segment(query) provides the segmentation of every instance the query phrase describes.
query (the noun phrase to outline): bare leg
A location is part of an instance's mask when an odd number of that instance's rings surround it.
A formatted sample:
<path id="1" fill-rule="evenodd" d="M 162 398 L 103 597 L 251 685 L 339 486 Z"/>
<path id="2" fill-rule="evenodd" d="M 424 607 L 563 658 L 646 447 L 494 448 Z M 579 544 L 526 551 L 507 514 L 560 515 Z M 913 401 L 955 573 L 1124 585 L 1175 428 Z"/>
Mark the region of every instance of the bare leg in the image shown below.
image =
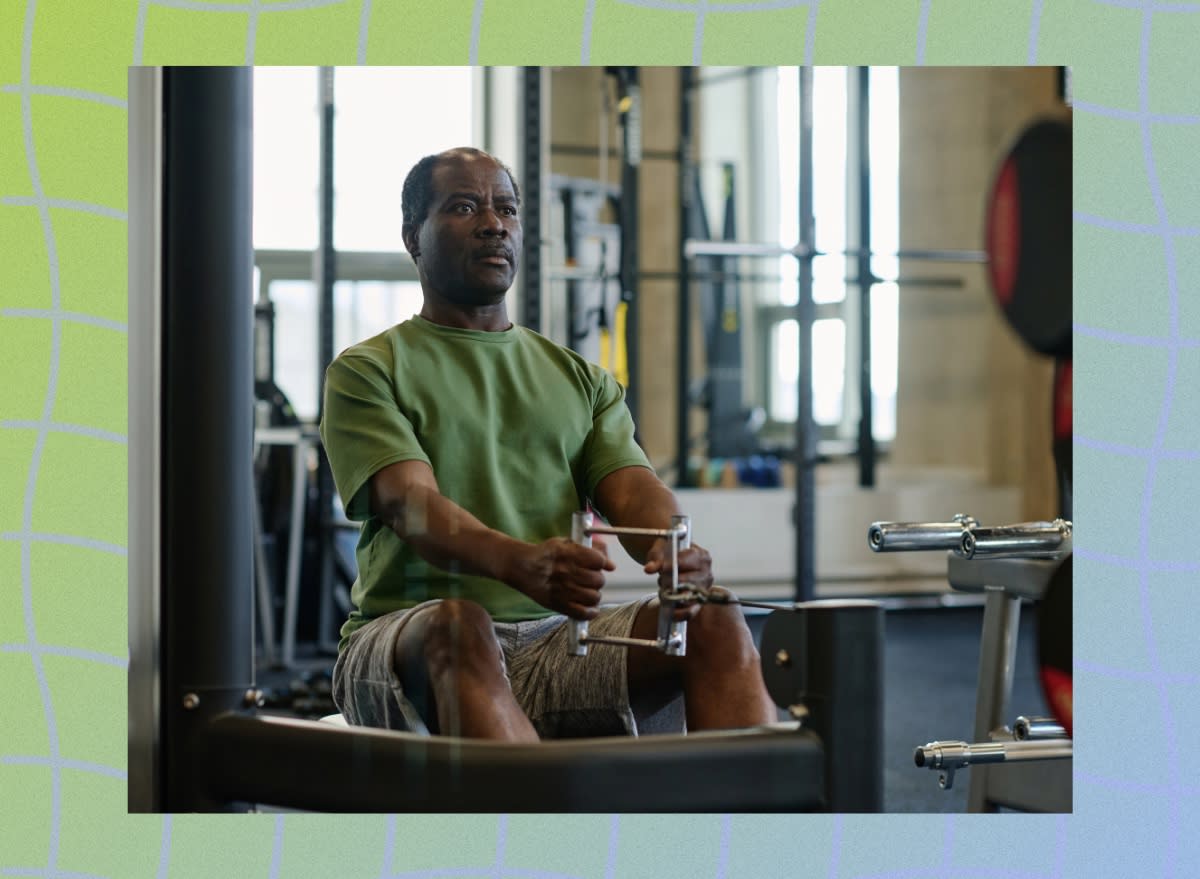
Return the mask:
<path id="1" fill-rule="evenodd" d="M 630 648 L 628 676 L 631 700 L 641 707 L 655 707 L 666 702 L 682 687 L 685 699 L 687 723 L 690 730 L 741 728 L 776 722 L 778 714 L 762 680 L 758 651 L 739 607 L 706 604 L 688 623 L 687 651 L 684 657 L 672 657 L 644 648 Z M 657 635 L 657 600 L 640 610 L 634 625 L 634 637 L 654 639 Z"/>
<path id="2" fill-rule="evenodd" d="M 396 668 L 406 692 L 410 695 L 432 731 L 448 735 L 519 742 L 537 742 L 539 736 L 517 703 L 503 672 L 501 648 L 495 636 L 490 615 L 478 604 L 461 600 L 446 600 L 419 613 L 403 628 L 395 646 Z"/>

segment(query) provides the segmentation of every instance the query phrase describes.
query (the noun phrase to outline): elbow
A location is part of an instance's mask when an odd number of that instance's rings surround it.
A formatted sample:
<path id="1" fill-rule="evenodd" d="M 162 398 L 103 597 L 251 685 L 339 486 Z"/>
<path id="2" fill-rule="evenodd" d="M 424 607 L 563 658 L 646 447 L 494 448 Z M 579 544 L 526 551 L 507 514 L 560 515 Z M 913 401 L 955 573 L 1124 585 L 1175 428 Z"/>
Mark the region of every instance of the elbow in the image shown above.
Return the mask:
<path id="1" fill-rule="evenodd" d="M 429 531 L 429 523 L 430 493 L 427 487 L 415 482 L 390 486 L 377 496 L 375 506 L 379 519 L 404 540 L 419 538 Z"/>

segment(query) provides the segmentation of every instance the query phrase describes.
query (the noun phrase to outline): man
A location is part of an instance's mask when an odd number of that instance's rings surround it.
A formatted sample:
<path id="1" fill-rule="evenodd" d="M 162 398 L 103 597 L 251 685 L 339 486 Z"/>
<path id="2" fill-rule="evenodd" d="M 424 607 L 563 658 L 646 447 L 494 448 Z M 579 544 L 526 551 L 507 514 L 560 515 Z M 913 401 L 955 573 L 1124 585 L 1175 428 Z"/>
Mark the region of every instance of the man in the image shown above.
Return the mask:
<path id="1" fill-rule="evenodd" d="M 344 626 L 334 678 L 334 699 L 350 723 L 513 741 L 584 735 L 637 734 L 637 722 L 683 694 L 689 729 L 749 726 L 776 720 L 775 710 L 763 685 L 753 640 L 737 606 L 702 605 L 676 611 L 690 619 L 686 657 L 669 657 L 649 649 L 594 645 L 586 657 L 567 656 L 566 618 L 590 620 L 590 634 L 656 637 L 657 599 L 600 609 L 605 572 L 615 569 L 598 538 L 592 549 L 569 541 L 571 513 L 588 502 L 614 525 L 666 528 L 679 507 L 633 439 L 633 425 L 620 387 L 605 371 L 507 318 L 505 296 L 514 279 L 522 243 L 518 187 L 508 169 L 486 153 L 464 147 L 424 158 L 409 173 L 402 192 L 403 240 L 418 269 L 424 300 L 421 314 L 343 352 L 328 370 L 322 436 L 348 517 L 364 522 L 357 551 L 359 575 L 351 596 L 356 609 Z M 668 541 L 628 540 L 625 548 L 664 584 L 670 578 Z M 695 544 L 679 556 L 680 581 L 712 584 L 710 556 Z"/>

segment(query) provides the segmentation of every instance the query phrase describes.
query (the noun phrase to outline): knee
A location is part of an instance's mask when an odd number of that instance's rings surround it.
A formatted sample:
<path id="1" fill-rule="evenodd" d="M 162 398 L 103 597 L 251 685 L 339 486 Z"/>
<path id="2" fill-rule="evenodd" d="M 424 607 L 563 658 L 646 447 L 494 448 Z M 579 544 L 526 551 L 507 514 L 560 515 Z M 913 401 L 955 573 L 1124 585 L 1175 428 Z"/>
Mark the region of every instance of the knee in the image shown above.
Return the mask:
<path id="1" fill-rule="evenodd" d="M 690 623 L 687 642 L 687 655 L 694 657 L 694 661 L 706 666 L 719 666 L 723 668 L 740 668 L 759 665 L 759 656 L 752 634 L 740 609 L 736 606 L 708 604 L 702 606 Z"/>
<path id="2" fill-rule="evenodd" d="M 465 666 L 499 667 L 502 662 L 502 651 L 495 634 L 491 617 L 480 604 L 462 599 L 446 599 L 427 611 L 423 626 L 423 652 L 428 667 L 433 671 Z"/>

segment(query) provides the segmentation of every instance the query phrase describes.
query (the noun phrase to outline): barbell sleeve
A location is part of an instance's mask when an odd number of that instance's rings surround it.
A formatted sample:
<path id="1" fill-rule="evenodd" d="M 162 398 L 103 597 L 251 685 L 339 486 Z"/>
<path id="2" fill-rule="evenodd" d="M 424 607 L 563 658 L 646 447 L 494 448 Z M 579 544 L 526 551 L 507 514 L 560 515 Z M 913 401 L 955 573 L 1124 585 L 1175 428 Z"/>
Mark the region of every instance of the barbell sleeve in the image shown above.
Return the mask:
<path id="1" fill-rule="evenodd" d="M 1065 729 L 1055 718 L 1018 716 L 1013 725 L 1014 740 L 1021 741 L 1055 739 L 1065 739 L 1069 738 Z"/>
<path id="2" fill-rule="evenodd" d="M 977 528 L 964 531 L 960 537 L 959 554 L 968 559 L 989 556 L 1013 555 L 1024 556 L 1053 555 L 1063 550 L 1065 543 L 1071 539 L 1072 526 L 1070 522 L 1059 519 L 1052 522 L 1033 522 L 1014 525 Z"/>
<path id="3" fill-rule="evenodd" d="M 1069 739 L 1043 739 L 1039 740 L 969 743 L 962 741 L 935 741 L 914 749 L 914 760 L 917 766 L 933 769 L 962 768 L 972 765 L 1067 758 L 1072 756 L 1074 743 Z"/>
<path id="4" fill-rule="evenodd" d="M 1039 739 L 1041 740 L 969 743 L 962 741 L 934 741 L 914 749 L 914 761 L 916 766 L 942 772 L 938 782 L 942 788 L 948 790 L 952 788 L 955 771 L 974 765 L 1071 758 L 1073 754 L 1073 744 L 1071 739 Z"/>
<path id="5" fill-rule="evenodd" d="M 868 544 L 872 551 L 880 552 L 958 550 L 961 546 L 963 534 L 978 524 L 972 517 L 961 515 L 949 522 L 913 523 L 889 522 L 875 522 L 868 529 Z"/>

